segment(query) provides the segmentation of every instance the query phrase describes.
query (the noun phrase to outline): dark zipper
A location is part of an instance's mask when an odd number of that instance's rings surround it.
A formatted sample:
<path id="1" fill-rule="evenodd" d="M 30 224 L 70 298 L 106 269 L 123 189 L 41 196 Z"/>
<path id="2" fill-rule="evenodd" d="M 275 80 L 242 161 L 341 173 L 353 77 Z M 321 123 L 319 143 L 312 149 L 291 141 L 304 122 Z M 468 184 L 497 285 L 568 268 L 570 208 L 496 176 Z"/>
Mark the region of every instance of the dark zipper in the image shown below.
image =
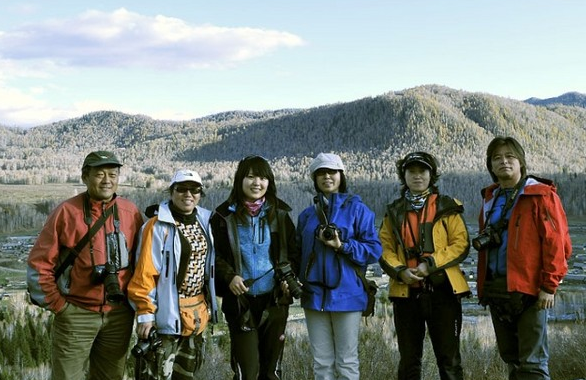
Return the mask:
<path id="1" fill-rule="evenodd" d="M 517 218 L 515 225 L 515 243 L 514 245 L 516 251 L 518 249 L 518 245 L 520 225 L 520 214 Z"/>
<path id="2" fill-rule="evenodd" d="M 326 292 L 329 290 L 325 287 L 322 287 L 323 291 L 322 303 L 321 304 L 320 311 L 324 311 L 325 310 L 326 298 L 327 297 Z"/>
<path id="3" fill-rule="evenodd" d="M 166 261 L 165 268 L 165 276 L 168 277 L 169 277 L 169 271 L 170 255 L 169 251 L 165 251 L 165 263 Z"/>

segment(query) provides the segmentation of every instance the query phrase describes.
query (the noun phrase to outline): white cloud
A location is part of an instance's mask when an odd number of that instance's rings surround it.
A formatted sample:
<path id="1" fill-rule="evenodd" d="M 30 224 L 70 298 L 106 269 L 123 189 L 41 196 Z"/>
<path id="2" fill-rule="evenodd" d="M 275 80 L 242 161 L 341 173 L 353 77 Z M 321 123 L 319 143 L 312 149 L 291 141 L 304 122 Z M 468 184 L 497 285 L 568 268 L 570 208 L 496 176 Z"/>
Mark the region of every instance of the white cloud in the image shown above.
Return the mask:
<path id="1" fill-rule="evenodd" d="M 0 83 L 0 116 L 2 124 L 9 126 L 29 126 L 36 125 L 39 120 L 51 120 L 59 117 L 60 111 L 55 111 L 44 102 L 39 100 L 27 92 L 12 88 L 7 88 Z"/>
<path id="2" fill-rule="evenodd" d="M 0 81 L 18 78 L 41 78 L 45 79 L 51 76 L 48 72 L 54 69 L 54 65 L 46 61 L 40 61 L 28 64 L 22 64 L 16 61 L 3 59 L 0 59 Z"/>
<path id="3" fill-rule="evenodd" d="M 180 19 L 163 16 L 148 17 L 121 8 L 110 13 L 92 10 L 83 13 L 72 19 L 56 19 L 39 23 L 26 24 L 14 30 L 0 32 L 0 57 L 12 60 L 25 61 L 48 60 L 60 65 L 87 67 L 141 67 L 172 70 L 183 68 L 196 68 L 234 65 L 239 62 L 264 55 L 277 49 L 301 46 L 305 43 L 301 38 L 291 33 L 281 31 L 242 27 L 221 27 L 210 25 L 191 25 Z"/>
<path id="4" fill-rule="evenodd" d="M 33 23 L 28 23 L 9 30 L 0 30 L 0 125 L 28 127 L 75 117 L 98 110 L 116 110 L 132 114 L 142 113 L 140 110 L 124 108 L 123 102 L 111 98 L 105 101 L 95 99 L 79 90 L 73 90 L 62 80 L 72 73 L 86 72 L 90 76 L 94 68 L 111 68 L 158 69 L 176 72 L 182 69 L 234 66 L 240 62 L 271 53 L 278 49 L 302 46 L 304 42 L 301 38 L 288 32 L 242 27 L 220 27 L 208 24 L 192 25 L 180 19 L 163 16 L 148 17 L 121 8 L 112 12 L 88 11 L 69 19 L 54 19 Z M 188 119 L 192 117 L 175 109 L 152 110 L 152 117 L 168 119 Z M 78 102 L 64 105 L 74 92 Z"/>
<path id="5" fill-rule="evenodd" d="M 38 97 L 47 92 L 54 90 L 54 88 L 32 87 L 25 89 L 10 88 L 0 81 L 0 124 L 5 126 L 28 127 L 36 126 L 50 123 L 55 121 L 76 118 L 88 113 L 104 110 L 115 110 L 131 114 L 140 114 L 139 110 L 127 109 L 119 104 L 115 104 L 110 102 L 91 100 L 78 101 L 68 106 L 62 106 L 56 107 Z M 170 119 L 179 119 L 180 114 L 172 118 L 170 112 L 163 114 Z"/>
<path id="6" fill-rule="evenodd" d="M 52 77 L 49 72 L 53 66 L 49 63 L 41 61 L 28 65 L 19 64 L 18 62 L 6 60 L 0 60 L 0 121 L 1 125 L 26 127 L 57 120 L 63 117 L 70 117 L 71 113 L 53 108 L 39 98 L 47 92 L 54 89 L 51 84 L 38 85 L 38 84 L 27 87 L 16 87 L 9 83 L 16 81 L 20 78 L 25 78 L 32 79 L 34 83 L 44 82 Z M 48 90 L 47 86 L 52 86 Z"/>

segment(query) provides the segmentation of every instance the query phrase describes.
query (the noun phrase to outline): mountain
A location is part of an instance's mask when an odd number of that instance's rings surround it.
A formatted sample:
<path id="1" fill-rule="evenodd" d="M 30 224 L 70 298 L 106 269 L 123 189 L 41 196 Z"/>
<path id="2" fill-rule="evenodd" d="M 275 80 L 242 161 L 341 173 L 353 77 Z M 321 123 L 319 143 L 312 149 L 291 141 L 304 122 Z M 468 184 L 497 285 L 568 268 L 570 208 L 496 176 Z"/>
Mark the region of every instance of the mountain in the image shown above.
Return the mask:
<path id="1" fill-rule="evenodd" d="M 196 168 L 207 183 L 223 186 L 231 184 L 236 162 L 247 155 L 259 154 L 270 160 L 280 181 L 308 181 L 307 167 L 312 157 L 321 151 L 339 153 L 346 163 L 349 177 L 356 180 L 375 181 L 395 179 L 394 161 L 410 151 L 417 150 L 429 151 L 439 157 L 441 173 L 485 172 L 485 148 L 495 135 L 510 135 L 516 137 L 526 149 L 530 172 L 547 173 L 583 173 L 586 166 L 586 159 L 583 152 L 586 141 L 586 109 L 563 105 L 544 107 L 483 93 L 470 93 L 441 86 L 429 85 L 388 93 L 351 102 L 326 105 L 307 109 L 289 109 L 264 112 L 232 111 L 197 119 L 178 122 L 153 119 L 147 116 L 108 111 L 94 112 L 81 117 L 27 129 L 0 127 L 0 183 L 18 183 L 31 184 L 79 182 L 80 167 L 85 155 L 92 150 L 114 150 L 124 162 L 122 174 L 126 183 L 136 186 L 158 187 L 167 182 L 174 171 L 182 167 Z"/>
<path id="2" fill-rule="evenodd" d="M 555 105 L 574 106 L 586 108 L 586 94 L 582 94 L 577 92 L 569 92 L 554 98 L 541 99 L 533 97 L 525 100 L 526 103 L 534 105 L 547 106 Z"/>

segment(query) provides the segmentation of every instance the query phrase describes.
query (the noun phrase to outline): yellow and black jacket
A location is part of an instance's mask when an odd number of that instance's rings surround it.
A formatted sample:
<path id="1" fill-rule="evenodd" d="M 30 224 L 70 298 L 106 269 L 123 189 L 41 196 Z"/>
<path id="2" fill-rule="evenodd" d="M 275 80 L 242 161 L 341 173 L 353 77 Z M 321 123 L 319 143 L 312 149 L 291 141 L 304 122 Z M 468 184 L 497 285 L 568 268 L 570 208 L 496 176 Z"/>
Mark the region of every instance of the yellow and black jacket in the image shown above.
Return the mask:
<path id="1" fill-rule="evenodd" d="M 420 232 L 425 241 L 424 247 L 421 247 L 421 256 L 416 260 L 427 262 L 431 277 L 447 277 L 455 295 L 468 295 L 470 290 L 465 277 L 459 265 L 468 255 L 470 246 L 469 237 L 465 222 L 462 215 L 464 209 L 461 202 L 445 195 L 431 194 L 426 202 L 430 204 L 433 210 L 423 222 L 421 228 L 416 230 L 416 234 Z M 380 262 L 382 269 L 390 276 L 389 291 L 389 297 L 409 297 L 410 286 L 402 282 L 398 274 L 404 270 L 418 263 L 411 263 L 409 250 L 404 242 L 410 238 L 403 225 L 409 213 L 414 214 L 406 198 L 402 197 L 387 206 L 387 211 L 380 230 L 379 235 L 383 249 L 383 253 Z"/>

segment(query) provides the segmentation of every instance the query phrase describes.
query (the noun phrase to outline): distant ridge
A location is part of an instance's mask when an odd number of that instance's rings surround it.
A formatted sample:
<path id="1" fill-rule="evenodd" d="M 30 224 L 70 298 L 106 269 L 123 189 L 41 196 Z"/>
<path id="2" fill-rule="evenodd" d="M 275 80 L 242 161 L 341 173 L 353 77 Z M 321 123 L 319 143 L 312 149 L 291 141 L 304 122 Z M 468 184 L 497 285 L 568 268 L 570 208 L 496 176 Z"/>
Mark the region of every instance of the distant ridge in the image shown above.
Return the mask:
<path id="1" fill-rule="evenodd" d="M 544 99 L 541 99 L 533 97 L 525 100 L 525 102 L 531 104 L 544 106 L 557 105 L 574 106 L 586 108 L 586 95 L 578 92 L 569 92 L 556 97 Z"/>

